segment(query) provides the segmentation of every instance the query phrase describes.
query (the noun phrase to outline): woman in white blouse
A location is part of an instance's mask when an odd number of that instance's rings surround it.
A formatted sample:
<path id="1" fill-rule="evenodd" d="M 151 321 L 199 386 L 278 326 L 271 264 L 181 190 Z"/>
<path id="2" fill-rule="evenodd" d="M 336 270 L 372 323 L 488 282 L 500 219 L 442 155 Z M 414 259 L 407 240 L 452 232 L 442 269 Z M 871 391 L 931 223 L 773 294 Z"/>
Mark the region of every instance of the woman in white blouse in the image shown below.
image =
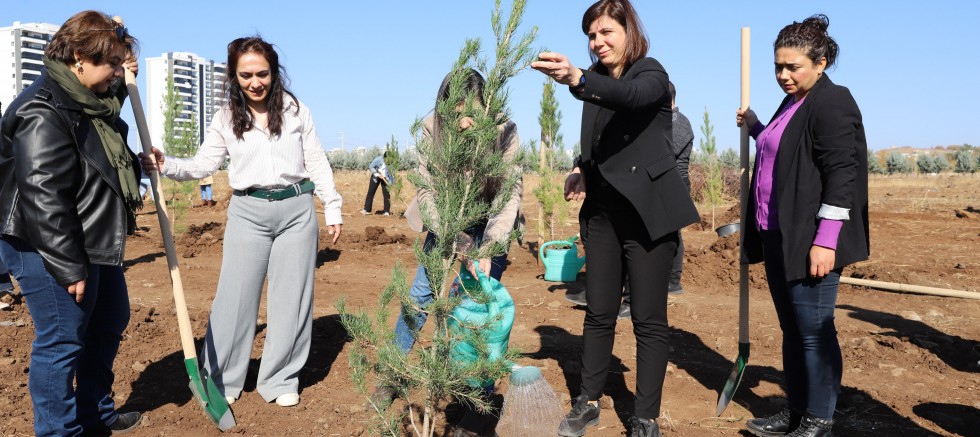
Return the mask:
<path id="1" fill-rule="evenodd" d="M 167 157 L 154 147 L 154 159 L 141 154 L 144 171 L 156 171 L 159 167 L 161 175 L 177 180 L 194 180 L 213 174 L 229 156 L 229 183 L 234 190 L 225 231 L 221 271 L 201 357 L 204 365 L 231 404 L 241 395 L 250 358 L 263 282 L 268 275 L 267 334 L 258 374 L 257 391 L 265 400 L 286 407 L 299 403 L 298 375 L 308 356 L 310 346 L 315 262 L 319 230 L 312 196 L 313 192 L 323 201 L 327 228 L 336 244 L 342 229 L 341 198 L 335 189 L 331 168 L 317 135 L 310 112 L 287 88 L 285 72 L 272 45 L 257 36 L 235 39 L 228 46 L 228 104 L 216 114 L 196 155 L 190 158 Z"/>

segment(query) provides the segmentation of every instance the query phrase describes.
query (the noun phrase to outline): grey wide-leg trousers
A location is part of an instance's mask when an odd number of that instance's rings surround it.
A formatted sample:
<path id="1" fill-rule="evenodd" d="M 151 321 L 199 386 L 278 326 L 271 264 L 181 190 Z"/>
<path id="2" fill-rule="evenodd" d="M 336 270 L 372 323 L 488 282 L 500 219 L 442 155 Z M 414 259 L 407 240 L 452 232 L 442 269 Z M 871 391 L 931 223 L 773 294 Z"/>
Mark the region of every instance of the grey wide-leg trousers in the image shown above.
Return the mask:
<path id="1" fill-rule="evenodd" d="M 266 337 L 257 378 L 257 391 L 269 403 L 284 394 L 299 392 L 298 376 L 308 357 L 311 338 L 315 262 L 318 240 L 319 228 L 311 192 L 280 201 L 270 201 L 247 196 L 233 196 L 229 208 L 223 246 L 223 258 L 216 295 L 212 305 L 205 343 L 201 354 L 203 365 L 225 396 L 238 397 L 243 388 L 252 350 L 263 283 L 268 276 L 267 318 Z"/>

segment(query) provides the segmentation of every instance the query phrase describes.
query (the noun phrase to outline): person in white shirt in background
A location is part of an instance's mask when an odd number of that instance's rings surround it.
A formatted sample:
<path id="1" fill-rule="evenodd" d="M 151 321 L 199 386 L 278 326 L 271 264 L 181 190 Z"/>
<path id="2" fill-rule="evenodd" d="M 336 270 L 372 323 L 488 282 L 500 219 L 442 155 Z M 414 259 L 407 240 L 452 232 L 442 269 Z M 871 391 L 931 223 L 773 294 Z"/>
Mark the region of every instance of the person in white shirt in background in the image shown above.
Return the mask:
<path id="1" fill-rule="evenodd" d="M 285 72 L 272 45 L 257 36 L 236 39 L 228 45 L 229 103 L 216 114 L 196 155 L 190 158 L 167 157 L 154 147 L 152 157 L 140 154 L 143 169 L 148 172 L 159 170 L 162 175 L 175 180 L 200 179 L 217 171 L 226 157 L 230 158 L 229 183 L 233 190 L 224 237 L 222 266 L 201 357 L 205 368 L 231 404 L 239 397 L 243 388 L 252 349 L 263 282 L 269 277 L 266 338 L 258 373 L 257 390 L 264 400 L 286 407 L 299 403 L 299 374 L 308 357 L 311 337 L 314 276 L 319 231 L 312 193 L 322 200 L 327 229 L 336 244 L 342 231 L 341 197 L 336 191 L 331 167 L 320 142 L 309 109 L 288 90 Z"/>
<path id="2" fill-rule="evenodd" d="M 388 185 L 393 182 L 393 178 L 391 174 L 388 170 L 384 159 L 385 159 L 387 152 L 382 153 L 384 154 L 378 156 L 370 163 L 369 168 L 371 175 L 369 186 L 364 205 L 364 208 L 359 212 L 364 215 L 368 215 L 372 213 L 372 204 L 378 186 L 381 185 L 383 194 L 384 208 L 381 215 L 390 216 L 390 195 Z"/>

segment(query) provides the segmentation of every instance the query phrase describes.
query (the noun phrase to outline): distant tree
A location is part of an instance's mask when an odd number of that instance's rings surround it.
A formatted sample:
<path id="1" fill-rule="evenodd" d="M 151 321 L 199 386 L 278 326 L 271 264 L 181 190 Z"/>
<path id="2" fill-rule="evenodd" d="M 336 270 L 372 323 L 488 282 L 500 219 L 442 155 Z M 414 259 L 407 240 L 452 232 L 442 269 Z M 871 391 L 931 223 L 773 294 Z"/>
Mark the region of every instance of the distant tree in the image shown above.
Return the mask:
<path id="1" fill-rule="evenodd" d="M 701 152 L 704 156 L 705 160 L 706 176 L 703 199 L 711 206 L 711 218 L 712 229 L 715 229 L 715 208 L 723 199 L 723 181 L 721 167 L 717 156 L 716 145 L 716 140 L 713 134 L 713 127 L 710 121 L 708 109 L 705 108 L 701 130 L 703 137 L 699 142 Z"/>
<path id="2" fill-rule="evenodd" d="M 919 173 L 924 174 L 933 174 L 937 173 L 935 162 L 932 156 L 927 154 L 924 154 L 917 157 L 916 162 L 918 169 Z"/>
<path id="3" fill-rule="evenodd" d="M 413 170 L 417 169 L 419 164 L 418 155 L 417 151 L 415 149 L 406 150 L 406 151 L 400 155 L 400 161 L 399 168 L 405 170 Z"/>
<path id="4" fill-rule="evenodd" d="M 901 174 L 913 173 L 913 167 L 906 156 L 897 152 L 890 152 L 886 159 L 886 167 L 888 175 Z"/>
<path id="5" fill-rule="evenodd" d="M 537 146 L 537 142 L 532 139 L 522 145 L 517 154 L 516 161 L 524 173 L 537 171 L 539 159 L 539 150 Z"/>
<path id="6" fill-rule="evenodd" d="M 955 163 L 954 170 L 957 173 L 972 173 L 976 171 L 977 163 L 975 163 L 973 155 L 970 149 L 963 148 L 956 152 L 954 156 Z"/>
<path id="7" fill-rule="evenodd" d="M 740 158 L 737 152 L 732 148 L 728 148 L 722 153 L 719 159 L 720 162 L 723 167 L 731 169 L 738 169 L 740 165 Z"/>
<path id="8" fill-rule="evenodd" d="M 936 173 L 940 173 L 945 171 L 950 168 L 950 164 L 948 159 L 947 159 L 945 154 L 940 154 L 933 157 L 934 168 L 936 169 Z"/>
<path id="9" fill-rule="evenodd" d="M 873 151 L 869 150 L 867 152 L 867 157 L 869 173 L 874 174 L 886 174 L 886 169 Z"/>

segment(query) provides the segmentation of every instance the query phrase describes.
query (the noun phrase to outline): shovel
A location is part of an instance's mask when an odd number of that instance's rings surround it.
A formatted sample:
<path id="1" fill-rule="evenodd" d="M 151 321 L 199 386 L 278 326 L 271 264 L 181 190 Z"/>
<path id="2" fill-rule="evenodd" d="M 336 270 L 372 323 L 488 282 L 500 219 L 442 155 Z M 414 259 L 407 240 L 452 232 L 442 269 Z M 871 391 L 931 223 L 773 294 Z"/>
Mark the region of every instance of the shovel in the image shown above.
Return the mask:
<path id="1" fill-rule="evenodd" d="M 224 396 L 214 383 L 206 374 L 202 378 L 194 344 L 194 339 L 183 290 L 170 222 L 164 200 L 164 194 L 160 185 L 158 172 L 152 172 L 150 178 L 168 264 L 170 271 L 185 366 L 190 380 L 189 386 L 195 399 L 204 410 L 209 419 L 223 432 L 236 425 L 234 417 Z M 126 84 L 137 125 L 140 139 L 144 153 L 152 158 L 151 141 L 134 73 L 124 68 Z M 116 22 L 123 23 L 117 17 Z"/>
<path id="2" fill-rule="evenodd" d="M 719 417 L 724 411 L 736 392 L 748 362 L 750 351 L 750 343 L 748 329 L 749 307 L 748 272 L 748 265 L 740 262 L 739 281 L 739 309 L 738 354 L 727 381 L 719 396 L 716 409 L 716 413 Z M 749 154 L 749 131 L 751 126 L 744 122 L 741 128 L 740 161 L 740 223 L 747 223 L 746 219 L 749 184 L 749 168 L 748 164 Z M 741 89 L 740 106 L 743 110 L 749 107 L 749 51 L 750 29 L 744 26 L 741 30 Z M 744 248 L 744 238 L 745 232 L 740 232 L 740 248 Z"/>

